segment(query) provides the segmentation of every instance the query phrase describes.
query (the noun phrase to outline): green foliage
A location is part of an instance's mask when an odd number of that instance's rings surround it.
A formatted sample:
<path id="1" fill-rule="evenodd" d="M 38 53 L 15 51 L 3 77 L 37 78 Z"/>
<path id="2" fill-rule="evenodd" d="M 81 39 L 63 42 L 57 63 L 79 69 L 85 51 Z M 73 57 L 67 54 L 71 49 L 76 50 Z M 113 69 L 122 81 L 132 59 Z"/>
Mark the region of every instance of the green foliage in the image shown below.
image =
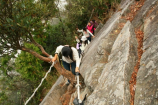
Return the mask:
<path id="1" fill-rule="evenodd" d="M 0 89 L 7 93 L 6 95 L 0 96 L 2 104 L 5 105 L 10 105 L 11 102 L 12 104 L 13 105 L 22 105 L 32 94 L 35 88 L 38 86 L 45 74 L 48 69 L 46 70 L 44 67 L 50 68 L 48 67 L 51 65 L 47 65 L 43 62 L 30 54 L 25 52 L 21 52 L 18 56 L 16 60 L 13 68 L 17 70 L 20 74 L 20 76 L 12 75 L 14 76 L 9 75 L 8 72 L 7 68 L 8 68 L 12 65 L 7 65 L 5 76 L 0 79 Z M 39 89 L 35 95 L 31 100 L 28 105 L 36 105 L 40 103 L 40 99 L 44 97 L 42 92 L 44 88 L 46 89 L 50 89 L 53 83 L 54 83 L 58 76 L 55 70 L 53 69 L 51 73 L 49 74 L 47 78 Z M 33 46 L 34 45 L 25 45 L 27 46 L 38 52 L 39 52 L 39 50 L 38 48 Z M 6 61 L 3 57 L 5 64 L 3 65 L 8 64 L 7 59 Z M 4 99 L 4 97 L 5 96 L 9 99 Z M 3 75 L 4 72 L 3 71 L 1 75 Z"/>
<path id="2" fill-rule="evenodd" d="M 6 96 L 5 92 L 0 92 L 0 104 L 4 101 L 8 99 L 7 94 Z"/>
<path id="3" fill-rule="evenodd" d="M 0 17 L 0 54 L 2 55 L 6 53 L 4 52 L 11 53 L 17 50 L 17 49 L 21 49 L 22 46 L 24 46 L 24 42 L 28 42 L 28 43 L 32 42 L 32 37 L 34 36 L 35 39 L 39 37 L 40 37 L 42 40 L 44 35 L 45 37 L 45 32 L 43 31 L 45 27 L 45 24 L 47 24 L 47 21 L 50 17 L 54 16 L 57 10 L 56 11 L 55 5 L 53 0 L 44 0 L 41 2 L 36 2 L 33 0 L 1 0 L 0 3 L 1 4 L 0 8 L 1 12 Z M 45 20 L 46 22 L 42 24 L 42 20 Z"/>
<path id="4" fill-rule="evenodd" d="M 31 87 L 30 82 L 29 82 L 25 80 L 20 76 L 19 75 L 15 75 L 13 76 L 11 77 L 13 78 L 9 78 L 5 76 L 4 77 L 0 79 L 1 84 L 0 85 L 1 90 L 3 94 L 1 95 L 0 96 L 1 102 L 0 100 L 0 105 L 10 105 L 12 102 L 12 105 L 21 105 L 23 104 L 25 99 L 26 99 L 26 96 L 30 95 L 30 91 L 27 90 L 32 90 Z"/>
<path id="5" fill-rule="evenodd" d="M 30 81 L 29 84 L 30 85 L 32 89 L 30 90 L 26 90 L 32 93 L 28 95 L 27 94 L 27 98 L 31 96 L 31 94 L 32 94 L 34 89 L 40 84 L 41 80 L 45 75 L 45 74 L 49 68 L 50 65 L 47 63 L 46 63 L 35 57 L 29 53 L 25 52 L 21 52 L 18 56 L 15 61 L 15 65 L 16 71 L 20 73 L 21 75 L 25 80 Z M 43 97 L 42 94 L 42 90 L 45 88 L 49 89 L 52 85 L 52 83 L 56 80 L 58 76 L 56 70 L 54 69 L 52 69 L 51 73 L 49 75 L 46 80 L 45 80 L 40 88 L 34 97 L 29 103 L 31 105 L 35 105 L 39 104 L 41 97 Z M 31 49 L 32 49 L 38 53 L 40 54 L 40 50 L 38 48 L 31 44 L 27 44 L 24 46 L 26 46 Z M 26 99 L 25 100 L 26 102 Z"/>
<path id="6" fill-rule="evenodd" d="M 45 42 L 44 40 L 45 44 L 44 47 L 47 52 L 53 55 L 54 55 L 54 53 L 56 49 L 57 46 L 62 45 L 72 45 L 73 43 L 74 36 L 71 31 L 72 30 L 69 30 L 68 26 L 60 22 L 56 25 L 48 25 L 47 30 L 46 28 L 47 32 L 46 30 L 47 35 L 45 36 L 47 36 Z M 63 29 L 64 27 L 64 31 Z"/>
<path id="7" fill-rule="evenodd" d="M 7 55 L 4 57 L 0 58 L 0 71 L 2 71 L 4 76 L 8 76 L 7 72 L 10 71 L 11 71 L 15 68 L 11 65 L 13 64 L 13 59 L 12 60 L 10 59 L 15 57 L 12 53 L 12 55 Z"/>
<path id="8" fill-rule="evenodd" d="M 45 72 L 42 72 L 42 68 L 43 69 L 41 64 L 42 64 L 43 61 L 40 60 L 29 53 L 25 52 L 21 52 L 16 59 L 15 63 L 16 71 L 20 73 L 24 78 L 28 79 L 33 82 L 33 81 L 36 82 L 38 81 L 38 79 L 43 77 L 43 73 Z M 36 47 L 35 46 L 30 44 L 28 44 L 24 45 L 28 47 L 28 48 L 32 49 L 37 52 L 40 53 L 40 50 Z"/>
<path id="9" fill-rule="evenodd" d="M 0 89 L 2 92 L 0 96 L 0 105 L 10 105 L 11 102 L 12 104 L 13 105 L 20 105 L 21 102 L 21 104 L 24 103 L 19 101 L 22 100 L 26 99 L 25 97 L 31 93 L 26 90 L 30 90 L 30 85 L 28 85 L 28 83 L 30 84 L 30 82 L 27 83 L 25 79 L 24 81 L 23 78 L 17 73 L 15 73 L 14 58 L 13 60 L 14 56 L 8 56 L 10 55 L 6 56 L 0 59 L 0 66 L 1 64 L 0 69 Z M 20 93 L 22 94 L 17 94 L 16 92 Z"/>
<path id="10" fill-rule="evenodd" d="M 51 65 L 42 61 L 30 54 L 26 52 L 21 52 L 16 59 L 14 63 L 14 61 L 12 58 L 12 60 L 10 59 L 14 56 L 6 56 L 0 59 L 1 61 L 1 66 L 0 70 L 3 70 L 2 74 L 0 74 L 5 76 L 0 80 L 0 85 L 4 86 L 0 89 L 5 90 L 6 93 L 7 91 L 7 94 L 5 94 L 8 99 L 9 100 L 2 100 L 2 104 L 9 105 L 11 105 L 8 103 L 12 103 L 14 105 L 21 105 L 26 101 L 28 97 L 30 97 L 34 90 L 39 84 L 50 66 Z M 58 77 L 58 75 L 55 69 L 52 69 L 51 73 L 49 74 L 47 78 L 44 82 L 28 105 L 36 105 L 40 103 L 40 99 L 44 97 L 44 93 L 42 93 L 43 89 L 50 89 L 52 85 L 56 80 Z M 27 44 L 27 43 L 24 45 L 40 54 L 40 50 L 38 48 L 31 44 Z M 9 69 L 10 71 L 15 70 L 20 73 L 20 76 L 9 75 L 8 73 Z M 1 97 L 0 98 L 4 99 L 4 95 Z M 10 96 L 12 97 L 9 97 Z"/>
<path id="11" fill-rule="evenodd" d="M 112 8 L 114 12 L 116 9 L 116 5 L 122 0 L 85 0 L 87 1 L 83 0 L 67 0 L 68 4 L 66 7 L 68 17 L 69 21 L 68 21 L 72 26 L 70 27 L 75 27 L 75 29 L 78 25 L 79 28 L 82 28 L 86 26 L 88 22 L 88 21 L 92 19 L 90 16 L 91 16 L 91 14 L 96 17 L 102 21 L 103 21 L 106 16 L 103 14 L 106 14 L 107 16 L 108 11 L 109 13 Z M 93 10 L 94 8 L 94 12 Z"/>
<path id="12" fill-rule="evenodd" d="M 33 39 L 40 44 L 45 45 L 44 42 L 46 40 L 47 34 L 44 30 L 44 29 L 48 28 L 46 27 L 48 19 L 55 15 L 57 11 L 55 7 L 54 0 L 42 0 L 38 2 L 36 2 L 33 0 L 1 0 L 0 2 L 1 6 L 0 7 L 1 11 L 0 16 L 0 54 L 1 56 L 5 55 L 1 60 L 1 70 L 3 71 L 3 75 L 7 75 L 7 78 L 4 77 L 3 80 L 5 81 L 4 85 L 9 86 L 8 89 L 13 89 L 14 84 L 16 84 L 11 80 L 15 77 L 8 75 L 8 71 L 11 70 L 15 69 L 20 73 L 21 77 L 17 78 L 17 80 L 21 78 L 24 79 L 25 82 L 30 83 L 26 85 L 31 87 L 30 88 L 32 89 L 26 89 L 24 93 L 29 93 L 25 95 L 22 96 L 26 96 L 21 100 L 24 100 L 31 95 L 33 91 L 37 86 L 38 85 L 45 74 L 47 69 L 50 65 L 45 63 L 31 55 L 31 54 L 24 52 L 20 53 L 16 60 L 14 68 L 11 68 L 11 66 L 8 66 L 9 63 L 14 56 L 10 56 L 16 53 L 17 49 L 21 49 L 24 46 L 33 50 L 40 54 L 41 54 L 39 49 L 30 43 L 31 43 Z M 51 84 L 54 82 L 57 77 L 57 76 L 56 72 L 54 72 L 47 78 L 52 78 L 52 80 L 48 79 L 47 84 L 45 80 L 43 85 L 44 86 L 39 89 L 40 92 L 44 88 L 50 88 Z M 39 103 L 40 95 L 41 97 L 41 92 L 36 94 L 34 98 L 29 104 L 34 105 L 32 104 L 36 105 Z M 46 23 L 42 23 L 42 20 L 46 21 L 44 22 Z M 21 94 L 22 91 L 20 87 L 20 89 L 19 88 Z M 16 88 L 14 91 L 18 90 Z M 19 95 L 19 91 L 17 91 L 18 93 Z M 21 104 L 24 103 L 23 101 Z M 18 104 L 13 103 L 16 105 Z"/>

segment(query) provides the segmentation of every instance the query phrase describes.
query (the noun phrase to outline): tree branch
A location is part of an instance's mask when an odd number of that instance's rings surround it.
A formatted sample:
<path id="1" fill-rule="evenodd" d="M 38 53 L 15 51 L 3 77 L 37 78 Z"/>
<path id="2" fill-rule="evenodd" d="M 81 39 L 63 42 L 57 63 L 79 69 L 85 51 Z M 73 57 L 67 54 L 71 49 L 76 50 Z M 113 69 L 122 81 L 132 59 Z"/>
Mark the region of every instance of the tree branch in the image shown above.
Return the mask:
<path id="1" fill-rule="evenodd" d="M 42 46 L 35 41 L 32 36 L 30 32 L 29 33 L 30 39 L 33 44 L 41 49 L 42 53 L 43 54 L 47 56 L 47 57 L 51 56 L 44 50 L 43 46 Z"/>
<path id="2" fill-rule="evenodd" d="M 27 52 L 33 55 L 41 60 L 46 62 L 50 62 L 51 60 L 52 59 L 42 56 L 36 52 L 30 49 L 23 46 L 23 48 L 22 46 L 20 50 Z"/>

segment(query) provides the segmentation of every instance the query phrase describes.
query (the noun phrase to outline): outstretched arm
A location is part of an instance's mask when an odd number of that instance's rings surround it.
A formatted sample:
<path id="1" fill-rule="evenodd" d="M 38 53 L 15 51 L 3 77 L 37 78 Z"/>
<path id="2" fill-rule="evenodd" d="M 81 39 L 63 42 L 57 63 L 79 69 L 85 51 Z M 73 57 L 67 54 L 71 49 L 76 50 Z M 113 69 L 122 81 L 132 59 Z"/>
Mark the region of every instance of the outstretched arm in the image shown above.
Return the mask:
<path id="1" fill-rule="evenodd" d="M 58 46 L 56 50 L 55 55 L 52 60 L 52 62 L 57 60 L 58 55 L 61 51 L 64 46 L 60 45 L 61 46 Z"/>
<path id="2" fill-rule="evenodd" d="M 52 62 L 55 62 L 57 59 L 58 54 L 54 54 L 56 55 L 52 58 Z"/>
<path id="3" fill-rule="evenodd" d="M 75 72 L 80 72 L 79 68 L 80 62 L 80 61 L 77 49 L 73 48 L 72 47 L 74 58 L 76 61 L 76 65 Z"/>
<path id="4" fill-rule="evenodd" d="M 77 31 L 79 32 L 83 32 L 83 30 L 79 30 L 77 27 Z"/>
<path id="5" fill-rule="evenodd" d="M 93 35 L 93 39 L 95 37 L 88 29 L 87 31 L 92 37 Z"/>

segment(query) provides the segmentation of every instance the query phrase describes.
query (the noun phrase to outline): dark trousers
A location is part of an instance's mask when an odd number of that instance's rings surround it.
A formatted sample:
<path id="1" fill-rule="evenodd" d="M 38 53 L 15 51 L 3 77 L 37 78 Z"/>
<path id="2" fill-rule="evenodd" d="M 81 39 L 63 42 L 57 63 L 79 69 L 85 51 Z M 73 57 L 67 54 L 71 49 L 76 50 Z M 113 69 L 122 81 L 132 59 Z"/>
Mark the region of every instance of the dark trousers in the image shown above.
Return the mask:
<path id="1" fill-rule="evenodd" d="M 88 38 L 87 36 L 87 41 L 88 39 L 90 43 L 91 41 L 91 37 L 90 33 Z"/>
<path id="2" fill-rule="evenodd" d="M 72 70 L 70 71 L 75 75 L 76 62 L 68 63 L 62 60 L 62 63 L 65 69 L 69 71 Z M 69 79 L 68 82 L 70 82 Z M 71 65 L 71 69 L 70 68 Z"/>
<path id="3" fill-rule="evenodd" d="M 77 51 L 78 51 L 79 57 L 80 58 L 81 51 L 80 47 Z"/>

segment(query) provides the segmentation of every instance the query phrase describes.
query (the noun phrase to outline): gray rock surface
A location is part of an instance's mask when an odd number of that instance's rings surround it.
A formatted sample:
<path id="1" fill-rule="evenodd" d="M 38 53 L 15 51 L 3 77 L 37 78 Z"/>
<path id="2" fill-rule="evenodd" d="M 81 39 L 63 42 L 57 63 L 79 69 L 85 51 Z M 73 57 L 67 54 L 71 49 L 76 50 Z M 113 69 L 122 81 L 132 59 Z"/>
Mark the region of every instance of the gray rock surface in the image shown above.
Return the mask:
<path id="1" fill-rule="evenodd" d="M 60 76 L 49 92 L 45 97 L 41 103 L 39 104 L 42 105 L 62 105 L 61 100 L 60 102 L 60 97 L 64 94 L 67 88 L 66 84 L 64 87 L 59 86 L 59 84 L 63 82 L 63 76 Z"/>
<path id="2" fill-rule="evenodd" d="M 152 0 L 152 1 L 149 6 L 149 0 L 148 1 L 146 5 L 145 4 L 143 8 L 149 8 L 153 10 L 151 12 L 148 17 L 147 15 L 144 20 L 144 37 L 143 48 L 144 52 L 142 56 L 140 64 L 140 68 L 137 75 L 137 79 L 135 95 L 135 105 L 158 105 L 158 30 L 158 5 L 156 5 L 155 2 L 158 4 L 157 0 Z M 146 7 L 147 6 L 149 7 Z"/>
<path id="3" fill-rule="evenodd" d="M 101 24 L 100 22 L 99 24 L 94 32 L 94 35 L 96 35 L 100 30 L 103 26 L 102 22 Z"/>
<path id="4" fill-rule="evenodd" d="M 127 1 L 123 3 L 121 7 L 122 9 L 122 11 L 118 12 L 115 13 L 106 23 L 103 27 L 97 34 L 94 40 L 87 46 L 85 50 L 85 54 L 83 58 L 82 57 L 82 62 L 80 68 L 81 73 L 85 81 L 84 81 L 86 85 L 91 87 L 92 90 L 96 87 L 98 83 L 98 79 L 100 76 L 104 67 L 108 61 L 108 57 L 111 52 L 112 47 L 118 35 L 118 33 L 113 32 L 119 30 L 118 27 L 119 24 L 121 19 L 120 19 L 122 14 L 123 14 L 128 6 L 134 1 L 127 0 Z"/>
<path id="5" fill-rule="evenodd" d="M 115 42 L 112 48 L 111 54 L 109 55 L 108 62 L 104 67 L 101 75 L 99 78 L 98 82 L 99 82 L 94 91 L 88 98 L 86 104 L 87 105 L 130 105 L 129 100 L 130 99 L 129 84 L 130 76 L 134 68 L 136 61 L 137 49 L 136 51 L 137 44 L 136 37 L 135 39 L 134 29 L 129 21 L 128 21 L 120 33 Z"/>

